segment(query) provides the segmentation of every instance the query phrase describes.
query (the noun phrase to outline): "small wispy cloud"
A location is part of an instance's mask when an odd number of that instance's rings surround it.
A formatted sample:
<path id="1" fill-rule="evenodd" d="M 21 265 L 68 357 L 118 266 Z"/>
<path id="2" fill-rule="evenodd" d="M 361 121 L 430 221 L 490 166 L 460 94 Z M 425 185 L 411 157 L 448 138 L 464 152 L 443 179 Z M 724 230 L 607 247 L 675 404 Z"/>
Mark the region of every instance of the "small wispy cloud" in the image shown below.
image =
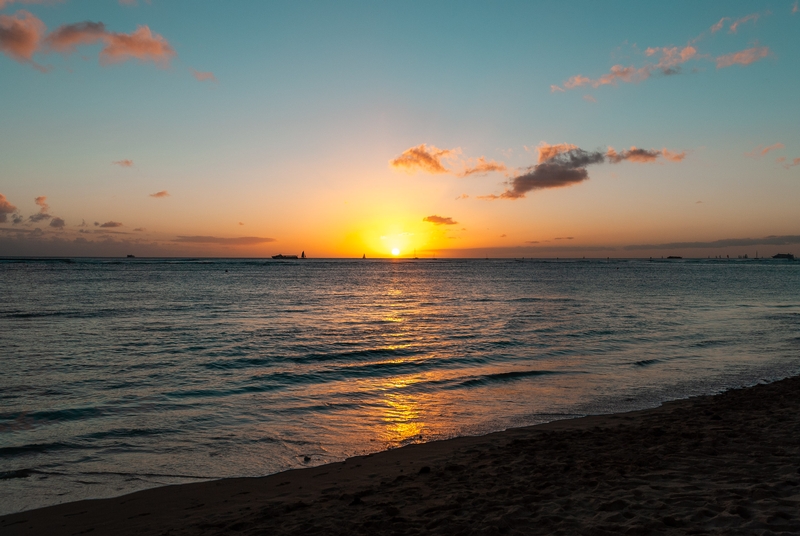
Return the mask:
<path id="1" fill-rule="evenodd" d="M 424 217 L 422 221 L 432 223 L 435 225 L 455 225 L 459 222 L 454 221 L 452 217 L 444 217 L 436 215 L 431 215 L 431 216 Z"/>
<path id="2" fill-rule="evenodd" d="M 165 190 L 164 191 L 160 191 L 155 193 L 149 194 L 150 197 L 157 198 L 162 198 L 170 196 L 169 192 Z"/>
<path id="3" fill-rule="evenodd" d="M 739 26 L 749 21 L 756 22 L 760 18 L 760 14 L 754 13 L 738 19 L 731 23 L 729 29 L 729 33 L 737 33 Z"/>
<path id="4" fill-rule="evenodd" d="M 196 80 L 203 82 L 205 81 L 212 82 L 217 82 L 216 78 L 212 72 L 204 72 L 198 71 L 190 67 L 190 71 Z"/>
<path id="5" fill-rule="evenodd" d="M 481 156 L 474 163 L 469 161 L 466 165 L 466 169 L 463 171 L 462 176 L 468 176 L 474 174 L 483 174 L 491 172 L 499 172 L 506 171 L 506 166 L 501 162 L 497 162 L 493 160 L 487 161 L 485 157 Z"/>
<path id="6" fill-rule="evenodd" d="M 783 143 L 778 142 L 772 145 L 766 146 L 759 145 L 752 151 L 744 154 L 747 156 L 753 158 L 758 158 L 762 157 L 766 155 L 771 151 L 782 149 L 785 147 Z"/>
<path id="7" fill-rule="evenodd" d="M 130 168 L 134 166 L 134 162 L 132 160 L 128 159 L 125 159 L 121 160 L 112 162 L 112 165 L 115 165 L 126 168 Z"/>
<path id="8" fill-rule="evenodd" d="M 109 221 L 98 225 L 102 228 L 117 228 L 123 226 L 123 224 L 119 222 L 113 221 Z"/>
<path id="9" fill-rule="evenodd" d="M 756 46 L 745 50 L 717 57 L 715 61 L 717 69 L 728 67 L 735 65 L 739 65 L 746 66 L 769 56 L 771 50 L 767 47 L 760 47 Z"/>
<path id="10" fill-rule="evenodd" d="M 51 221 L 49 225 L 51 227 L 58 229 L 63 229 L 66 225 L 64 220 L 63 219 L 58 217 L 54 217 Z"/>

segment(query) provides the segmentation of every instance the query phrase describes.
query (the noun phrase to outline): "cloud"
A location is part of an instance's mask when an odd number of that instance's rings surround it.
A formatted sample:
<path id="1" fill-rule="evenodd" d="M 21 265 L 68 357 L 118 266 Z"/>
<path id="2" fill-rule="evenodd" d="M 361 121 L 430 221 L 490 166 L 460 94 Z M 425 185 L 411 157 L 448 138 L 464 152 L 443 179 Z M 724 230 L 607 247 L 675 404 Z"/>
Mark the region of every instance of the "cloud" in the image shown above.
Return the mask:
<path id="1" fill-rule="evenodd" d="M 798 7 L 798 0 L 795 0 L 795 1 L 792 7 L 791 13 L 794 14 L 800 12 L 800 7 Z"/>
<path id="2" fill-rule="evenodd" d="M 606 156 L 609 162 L 615 164 L 624 161 L 629 161 L 639 163 L 651 163 L 656 161 L 659 157 L 663 157 L 668 160 L 674 162 L 680 162 L 685 158 L 686 154 L 685 152 L 678 153 L 670 151 L 665 148 L 660 150 L 652 149 L 644 149 L 633 146 L 628 150 L 624 150 L 618 153 L 610 146 L 607 152 Z"/>
<path id="3" fill-rule="evenodd" d="M 581 75 L 577 75 L 570 78 L 563 84 L 566 89 L 572 89 L 588 85 L 595 88 L 605 85 L 616 85 L 619 80 L 628 83 L 638 83 L 650 77 L 651 73 L 649 67 L 636 68 L 632 66 L 626 67 L 619 65 L 615 65 L 611 67 L 610 72 L 594 80 Z"/>
<path id="4" fill-rule="evenodd" d="M 38 49 L 40 40 L 46 29 L 42 21 L 27 11 L 21 10 L 12 16 L 0 15 L 0 51 L 20 63 L 29 63 L 42 72 L 47 70 L 34 62 L 32 58 Z"/>
<path id="5" fill-rule="evenodd" d="M 782 166 L 786 169 L 789 169 L 796 166 L 800 165 L 800 157 L 793 159 L 791 164 L 785 164 Z"/>
<path id="6" fill-rule="evenodd" d="M 747 49 L 737 52 L 717 57 L 716 60 L 716 66 L 718 69 L 728 67 L 736 64 L 746 66 L 766 57 L 771 53 L 768 47 L 752 47 L 754 48 Z"/>
<path id="7" fill-rule="evenodd" d="M 553 239 L 556 240 L 572 240 L 575 238 L 573 237 L 557 237 Z"/>
<path id="8" fill-rule="evenodd" d="M 728 17 L 723 17 L 715 24 L 710 28 L 712 34 L 715 33 L 721 29 L 724 25 L 726 21 L 730 20 L 730 18 Z"/>
<path id="9" fill-rule="evenodd" d="M 165 190 L 164 191 L 160 191 L 155 193 L 149 194 L 150 197 L 157 198 L 162 198 L 170 196 L 169 192 Z"/>
<path id="10" fill-rule="evenodd" d="M 140 227 L 141 228 L 136 228 L 132 230 L 135 232 L 142 232 L 146 231 L 146 228 Z"/>
<path id="11" fill-rule="evenodd" d="M 754 13 L 741 18 L 736 20 L 737 21 L 732 22 L 729 28 L 729 33 L 736 33 L 740 25 L 746 22 L 751 20 L 755 23 L 760 17 L 759 13 Z"/>
<path id="12" fill-rule="evenodd" d="M 227 238 L 208 236 L 178 236 L 173 242 L 190 243 L 212 244 L 229 245 L 253 245 L 277 241 L 273 238 L 251 237 L 241 237 Z"/>
<path id="13" fill-rule="evenodd" d="M 591 95 L 588 94 L 583 96 L 583 99 L 587 101 L 588 102 L 596 103 L 598 101 Z"/>
<path id="14" fill-rule="evenodd" d="M 559 86 L 557 85 L 551 85 L 550 88 L 552 93 L 557 92 L 565 92 L 565 90 Z"/>
<path id="15" fill-rule="evenodd" d="M 119 222 L 111 221 L 109 221 L 102 224 L 99 224 L 99 227 L 104 228 L 115 228 L 123 226 L 123 224 Z M 98 222 L 95 222 L 95 225 L 98 226 Z"/>
<path id="16" fill-rule="evenodd" d="M 217 82 L 216 78 L 212 72 L 203 72 L 190 68 L 189 70 L 195 78 L 199 81 L 204 81 Z"/>
<path id="17" fill-rule="evenodd" d="M 677 242 L 661 244 L 633 245 L 625 246 L 624 249 L 629 251 L 653 249 L 676 249 L 680 248 L 689 249 L 739 247 L 762 245 L 787 245 L 800 244 L 800 235 L 794 235 L 776 236 L 772 235 L 767 237 L 755 239 L 747 238 L 727 239 L 705 242 Z"/>
<path id="18" fill-rule="evenodd" d="M 403 169 L 409 172 L 420 171 L 436 174 L 443 173 L 450 173 L 449 169 L 445 168 L 441 161 L 442 159 L 455 155 L 455 150 L 440 149 L 434 146 L 427 147 L 425 143 L 418 146 L 410 148 L 405 151 L 398 157 L 389 162 L 392 167 L 396 169 Z"/>
<path id="19" fill-rule="evenodd" d="M 510 182 L 510 187 L 499 196 L 481 196 L 485 199 L 517 199 L 524 198 L 527 193 L 535 190 L 557 188 L 571 186 L 587 180 L 589 176 L 585 166 L 604 162 L 605 155 L 601 152 L 589 152 L 576 148 L 552 157 L 546 161 L 529 168 L 526 173 L 513 178 Z"/>
<path id="20" fill-rule="evenodd" d="M 764 147 L 760 145 L 750 152 L 745 154 L 745 156 L 755 158 L 759 158 L 767 155 L 770 151 L 782 149 L 786 146 L 779 142 L 772 145 Z"/>
<path id="21" fill-rule="evenodd" d="M 46 200 L 46 196 L 39 196 L 34 199 L 35 204 L 40 207 L 40 211 L 36 214 L 29 217 L 29 220 L 33 222 L 39 222 L 45 220 L 53 218 L 49 213 L 49 206 Z"/>
<path id="22" fill-rule="evenodd" d="M 633 147 L 628 150 L 624 150 L 618 153 L 612 148 L 609 148 L 606 155 L 610 163 L 618 163 L 627 160 L 640 163 L 650 163 L 655 161 L 660 156 L 660 152 L 656 150 L 649 150 Z"/>
<path id="23" fill-rule="evenodd" d="M 505 163 L 493 161 L 495 160 L 488 161 L 482 156 L 477 159 L 475 164 L 468 163 L 466 168 L 462 175 L 463 176 L 468 176 L 472 174 L 481 174 L 498 171 L 506 171 Z"/>
<path id="24" fill-rule="evenodd" d="M 468 199 L 470 196 L 468 194 L 464 193 L 456 197 L 455 200 L 457 200 Z"/>
<path id="25" fill-rule="evenodd" d="M 626 160 L 641 163 L 651 163 L 662 157 L 673 162 L 679 162 L 685 158 L 686 152 L 676 153 L 668 150 L 642 149 L 636 147 L 618 152 L 609 147 L 605 153 L 601 151 L 588 152 L 573 145 L 564 143 L 553 145 L 542 142 L 537 148 L 539 155 L 539 163 L 527 169 L 525 173 L 511 179 L 509 186 L 502 194 L 479 196 L 479 199 L 495 200 L 500 199 L 523 199 L 527 193 L 535 190 L 568 187 L 589 179 L 586 166 L 603 162 L 618 163 Z"/>
<path id="26" fill-rule="evenodd" d="M 543 141 L 535 148 L 538 153 L 538 163 L 542 163 L 558 155 L 579 148 L 575 145 L 564 143 L 551 145 Z"/>
<path id="27" fill-rule="evenodd" d="M 129 168 L 134 166 L 134 162 L 132 160 L 128 159 L 123 159 L 125 160 L 121 160 L 112 162 L 113 165 L 117 165 L 121 167 L 124 167 Z"/>
<path id="28" fill-rule="evenodd" d="M 4 223 L 7 222 L 8 215 L 16 213 L 17 207 L 11 204 L 3 194 L 0 194 L 0 223 Z M 16 217 L 15 222 L 16 224 Z"/>
<path id="29" fill-rule="evenodd" d="M 455 225 L 459 223 L 455 221 L 450 217 L 443 217 L 436 215 L 432 215 L 424 218 L 422 221 L 432 223 L 435 225 Z"/>
<path id="30" fill-rule="evenodd" d="M 138 26 L 134 32 L 127 34 L 107 31 L 104 23 L 87 21 L 61 26 L 49 34 L 45 39 L 45 44 L 49 50 L 66 54 L 74 52 L 77 46 L 92 44 L 99 41 L 104 45 L 99 54 L 100 63 L 104 65 L 123 62 L 133 58 L 143 61 L 151 61 L 165 67 L 176 53 L 169 43 L 161 35 L 153 34 L 148 26 Z"/>
<path id="31" fill-rule="evenodd" d="M 62 218 L 56 217 L 54 218 L 53 218 L 49 225 L 51 227 L 58 229 L 63 229 L 65 226 L 65 222 Z"/>

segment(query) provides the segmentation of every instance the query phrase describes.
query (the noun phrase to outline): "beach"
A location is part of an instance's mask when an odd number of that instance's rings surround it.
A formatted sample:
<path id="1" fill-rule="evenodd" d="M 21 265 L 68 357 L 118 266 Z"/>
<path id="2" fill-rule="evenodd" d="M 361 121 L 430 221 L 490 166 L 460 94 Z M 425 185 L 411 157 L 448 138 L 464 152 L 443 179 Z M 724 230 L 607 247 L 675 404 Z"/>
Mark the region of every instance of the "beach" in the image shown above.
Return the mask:
<path id="1" fill-rule="evenodd" d="M 317 467 L 293 470 L 261 478 L 229 479 L 151 489 L 111 499 L 81 501 L 0 517 L 0 530 L 4 535 L 139 534 L 199 535 L 230 534 L 797 534 L 800 522 L 800 376 L 780 381 L 667 403 L 657 408 L 627 413 L 583 417 L 477 436 L 413 445 Z"/>

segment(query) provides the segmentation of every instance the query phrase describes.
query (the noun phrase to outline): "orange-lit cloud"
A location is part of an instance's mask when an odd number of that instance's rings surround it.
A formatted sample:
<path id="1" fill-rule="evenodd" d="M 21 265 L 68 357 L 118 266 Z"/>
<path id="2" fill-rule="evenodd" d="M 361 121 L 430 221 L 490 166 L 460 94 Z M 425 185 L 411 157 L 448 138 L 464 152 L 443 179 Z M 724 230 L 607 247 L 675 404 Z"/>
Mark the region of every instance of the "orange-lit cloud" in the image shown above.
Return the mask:
<path id="1" fill-rule="evenodd" d="M 11 204 L 3 194 L 0 194 L 0 223 L 5 223 L 9 214 L 13 214 L 17 211 L 17 207 Z"/>
<path id="2" fill-rule="evenodd" d="M 588 94 L 583 96 L 583 99 L 587 101 L 588 102 L 596 103 L 597 102 L 596 98 L 591 95 Z"/>
<path id="3" fill-rule="evenodd" d="M 155 193 L 149 194 L 150 197 L 157 198 L 162 198 L 170 196 L 169 192 L 165 190 L 164 191 L 160 191 Z"/>
<path id="4" fill-rule="evenodd" d="M 764 147 L 765 146 L 760 145 L 750 152 L 745 154 L 745 156 L 755 158 L 759 158 L 767 155 L 770 151 L 782 149 L 786 146 L 779 142 L 772 145 Z"/>
<path id="5" fill-rule="evenodd" d="M 49 225 L 51 227 L 58 229 L 63 229 L 65 226 L 65 220 L 62 220 L 64 219 L 58 217 L 54 217 L 51 221 Z"/>
<path id="6" fill-rule="evenodd" d="M 649 57 L 659 55 L 659 62 L 649 68 L 659 70 L 666 75 L 675 74 L 679 73 L 678 66 L 697 57 L 697 50 L 693 45 L 688 45 L 684 47 L 661 47 L 649 48 L 645 50 L 645 55 Z"/>
<path id="7" fill-rule="evenodd" d="M 46 71 L 43 67 L 35 63 L 32 58 L 38 49 L 41 38 L 46 30 L 44 23 L 32 14 L 22 10 L 12 16 L 0 15 L 0 51 L 20 63 L 29 63 L 41 71 Z"/>
<path id="8" fill-rule="evenodd" d="M 800 8 L 798 5 L 798 0 L 795 0 L 795 1 L 792 7 L 791 13 L 794 14 L 800 12 Z"/>
<path id="9" fill-rule="evenodd" d="M 73 53 L 78 45 L 86 45 L 101 41 L 104 45 L 99 54 L 100 62 L 104 65 L 126 61 L 133 58 L 143 61 L 152 61 L 163 66 L 167 65 L 176 54 L 173 48 L 161 35 L 153 34 L 148 26 L 139 26 L 134 32 L 127 34 L 107 31 L 103 23 L 86 21 L 67 25 L 62 25 L 47 36 L 44 43 L 50 50 L 66 54 Z"/>
<path id="10" fill-rule="evenodd" d="M 456 197 L 455 200 L 457 200 L 468 199 L 470 196 L 468 194 L 464 193 Z"/>
<path id="11" fill-rule="evenodd" d="M 217 80 L 212 72 L 203 72 L 190 68 L 189 70 L 195 78 L 199 81 L 205 81 L 216 82 Z"/>
<path id="12" fill-rule="evenodd" d="M 418 146 L 410 148 L 405 151 L 398 157 L 389 162 L 392 167 L 396 169 L 402 169 L 409 172 L 420 171 L 437 174 L 451 172 L 442 163 L 442 159 L 454 155 L 456 151 L 444 149 L 440 149 L 434 146 L 427 147 L 425 143 Z"/>
<path id="13" fill-rule="evenodd" d="M 543 141 L 536 148 L 538 155 L 538 163 L 542 163 L 558 155 L 579 148 L 575 145 L 564 143 L 551 145 Z"/>
<path id="14" fill-rule="evenodd" d="M 495 160 L 488 161 L 482 156 L 477 159 L 475 164 L 468 163 L 466 168 L 462 175 L 467 176 L 473 174 L 480 174 L 498 171 L 506 171 L 505 163 L 493 161 Z"/>
<path id="15" fill-rule="evenodd" d="M 99 227 L 104 228 L 115 228 L 123 226 L 123 224 L 119 222 L 111 221 L 109 221 L 102 224 L 99 224 Z"/>
<path id="16" fill-rule="evenodd" d="M 755 47 L 743 50 L 738 52 L 716 57 L 716 67 L 721 68 L 728 67 L 736 64 L 746 66 L 766 57 L 771 53 L 768 47 Z"/>
<path id="17" fill-rule="evenodd" d="M 173 242 L 190 243 L 212 244 L 227 245 L 254 245 L 277 241 L 273 238 L 251 237 L 240 237 L 228 238 L 209 236 L 178 236 Z"/>
<path id="18" fill-rule="evenodd" d="M 432 215 L 424 218 L 422 221 L 432 223 L 435 225 L 455 225 L 459 222 L 454 221 L 452 217 L 444 217 L 436 215 Z"/>
<path id="19" fill-rule="evenodd" d="M 591 79 L 587 77 L 580 75 L 573 76 L 564 83 L 566 90 L 588 85 L 595 88 L 605 85 L 616 85 L 619 80 L 628 83 L 638 83 L 650 77 L 651 73 L 649 67 L 636 68 L 632 66 L 626 67 L 619 65 L 615 65 L 611 67 L 610 72 L 596 79 Z"/>
<path id="20" fill-rule="evenodd" d="M 123 159 L 125 160 L 116 161 L 112 162 L 113 165 L 117 165 L 121 167 L 133 167 L 134 163 L 132 160 L 128 159 Z"/>
<path id="21" fill-rule="evenodd" d="M 748 21 L 752 21 L 755 22 L 759 19 L 760 15 L 758 13 L 754 13 L 741 18 L 731 23 L 729 30 L 730 33 L 736 33 L 740 25 Z"/>

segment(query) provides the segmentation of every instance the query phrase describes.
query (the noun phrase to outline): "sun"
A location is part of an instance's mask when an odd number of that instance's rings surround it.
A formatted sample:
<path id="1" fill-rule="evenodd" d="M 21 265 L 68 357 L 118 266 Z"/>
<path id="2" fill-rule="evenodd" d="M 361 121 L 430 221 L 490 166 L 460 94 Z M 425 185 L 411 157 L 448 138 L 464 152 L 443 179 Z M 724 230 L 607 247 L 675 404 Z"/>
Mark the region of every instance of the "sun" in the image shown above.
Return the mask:
<path id="1" fill-rule="evenodd" d="M 393 248 L 391 251 L 392 255 L 397 256 L 401 253 L 400 252 L 399 248 Z"/>

